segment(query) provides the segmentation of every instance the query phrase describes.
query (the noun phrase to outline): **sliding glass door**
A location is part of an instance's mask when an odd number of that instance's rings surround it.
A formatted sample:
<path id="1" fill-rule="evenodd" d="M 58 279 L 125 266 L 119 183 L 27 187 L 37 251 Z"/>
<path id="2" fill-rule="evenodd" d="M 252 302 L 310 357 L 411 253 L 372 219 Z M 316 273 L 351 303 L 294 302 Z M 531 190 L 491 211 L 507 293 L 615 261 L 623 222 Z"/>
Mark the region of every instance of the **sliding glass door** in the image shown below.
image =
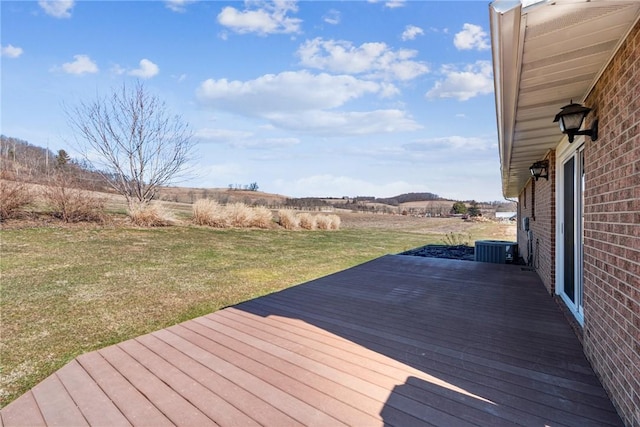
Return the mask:
<path id="1" fill-rule="evenodd" d="M 578 320 L 582 323 L 583 315 L 583 267 L 584 245 L 584 184 L 585 180 L 584 159 L 584 150 L 579 148 L 563 158 L 562 162 L 559 189 L 559 234 L 558 239 L 560 252 L 558 259 L 557 291 Z"/>

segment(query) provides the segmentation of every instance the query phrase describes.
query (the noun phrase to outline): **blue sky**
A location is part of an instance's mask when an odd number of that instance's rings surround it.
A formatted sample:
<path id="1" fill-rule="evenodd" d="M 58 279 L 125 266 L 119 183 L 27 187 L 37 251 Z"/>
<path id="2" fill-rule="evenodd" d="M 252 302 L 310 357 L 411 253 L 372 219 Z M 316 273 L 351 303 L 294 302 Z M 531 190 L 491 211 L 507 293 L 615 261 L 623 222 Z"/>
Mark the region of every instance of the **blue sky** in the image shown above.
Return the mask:
<path id="1" fill-rule="evenodd" d="M 61 107 L 92 100 L 137 79 L 191 125 L 197 142 L 191 176 L 178 185 L 201 187 L 220 187 L 257 182 L 261 190 L 291 196 L 391 196 L 407 192 L 430 192 L 453 199 L 502 200 L 500 182 L 487 2 L 483 1 L 224 1 L 63 1 L 1 1 L 2 94 L 1 133 L 56 151 L 62 148 L 74 154 L 73 135 Z"/>

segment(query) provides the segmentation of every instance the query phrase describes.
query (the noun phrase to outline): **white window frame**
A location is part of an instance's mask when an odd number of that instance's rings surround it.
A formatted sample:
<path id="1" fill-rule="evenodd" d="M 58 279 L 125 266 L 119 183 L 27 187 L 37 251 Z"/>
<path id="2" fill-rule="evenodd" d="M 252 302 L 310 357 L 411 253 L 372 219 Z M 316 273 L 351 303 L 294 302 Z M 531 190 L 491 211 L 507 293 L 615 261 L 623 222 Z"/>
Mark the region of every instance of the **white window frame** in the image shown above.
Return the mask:
<path id="1" fill-rule="evenodd" d="M 555 232 L 556 246 L 556 275 L 555 292 L 564 302 L 580 325 L 584 326 L 584 307 L 583 303 L 584 287 L 584 272 L 581 251 L 575 252 L 574 286 L 581 288 L 581 292 L 577 292 L 574 298 L 576 302 L 569 300 L 564 291 L 564 224 L 564 165 L 572 156 L 575 161 L 575 177 L 579 176 L 577 172 L 582 166 L 579 153 L 584 151 L 584 137 L 579 137 L 570 145 L 566 137 L 559 145 L 556 151 L 556 192 L 556 228 Z M 580 239 L 584 233 L 581 213 L 584 214 L 583 197 L 580 179 L 575 179 L 574 195 L 582 194 L 582 198 L 577 196 L 574 205 L 574 249 L 582 243 Z"/>

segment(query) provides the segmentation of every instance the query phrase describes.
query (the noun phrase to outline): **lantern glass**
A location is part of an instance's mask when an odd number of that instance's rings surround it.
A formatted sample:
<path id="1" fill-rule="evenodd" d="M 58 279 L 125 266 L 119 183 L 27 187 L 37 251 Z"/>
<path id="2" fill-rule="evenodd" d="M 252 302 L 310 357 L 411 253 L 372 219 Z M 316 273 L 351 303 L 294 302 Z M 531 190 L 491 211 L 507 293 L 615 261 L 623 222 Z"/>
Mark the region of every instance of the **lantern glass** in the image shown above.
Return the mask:
<path id="1" fill-rule="evenodd" d="M 590 129 L 586 130 L 580 130 L 584 120 L 591 110 L 590 108 L 572 102 L 571 103 L 562 107 L 560 112 L 555 117 L 553 121 L 555 122 L 559 122 L 559 127 L 563 134 L 567 134 L 569 143 L 572 143 L 576 135 L 589 135 L 592 141 L 596 141 L 598 137 L 598 119 L 594 120 Z"/>
<path id="2" fill-rule="evenodd" d="M 579 113 L 568 114 L 561 117 L 559 121 L 560 123 L 560 128 L 563 133 L 567 133 L 569 131 L 576 131 L 580 129 L 585 116 L 584 112 L 577 112 Z"/>
<path id="3" fill-rule="evenodd" d="M 549 164 L 547 159 L 542 161 L 538 161 L 531 165 L 529 169 L 531 174 L 535 178 L 536 182 L 539 178 L 544 178 L 548 180 L 548 170 Z"/>

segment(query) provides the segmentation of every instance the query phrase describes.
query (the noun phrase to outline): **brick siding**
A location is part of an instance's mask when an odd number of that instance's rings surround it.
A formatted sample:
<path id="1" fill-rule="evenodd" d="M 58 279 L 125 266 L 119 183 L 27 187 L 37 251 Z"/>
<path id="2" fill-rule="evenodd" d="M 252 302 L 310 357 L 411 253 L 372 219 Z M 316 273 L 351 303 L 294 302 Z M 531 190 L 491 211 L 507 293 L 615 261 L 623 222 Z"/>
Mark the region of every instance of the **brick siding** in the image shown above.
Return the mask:
<path id="1" fill-rule="evenodd" d="M 537 181 L 529 180 L 519 197 L 518 226 L 518 249 L 520 255 L 526 262 L 530 260 L 544 284 L 550 294 L 555 293 L 555 185 L 555 153 L 551 152 L 546 158 L 549 162 L 549 180 L 542 178 Z M 529 244 L 528 233 L 522 228 L 522 221 L 523 217 L 529 217 L 530 228 L 532 239 Z"/>
<path id="2" fill-rule="evenodd" d="M 586 100 L 585 105 L 593 109 L 587 120 L 599 119 L 599 139 L 593 142 L 587 137 L 585 145 L 584 300 L 584 324 L 581 336 L 585 353 L 627 426 L 640 427 L 640 23 L 637 23 Z M 519 196 L 518 217 L 518 232 L 519 252 L 526 262 L 528 254 L 527 234 L 522 228 L 522 217 L 529 216 L 533 239 L 533 264 L 548 291 L 555 294 L 555 152 L 548 156 L 550 180 L 529 181 Z"/>
<path id="3" fill-rule="evenodd" d="M 599 139 L 593 143 L 587 139 L 585 146 L 585 226 L 584 287 L 584 344 L 585 352 L 627 425 L 640 427 L 640 22 L 634 28 L 584 103 L 594 110 L 588 118 L 599 118 Z"/>

